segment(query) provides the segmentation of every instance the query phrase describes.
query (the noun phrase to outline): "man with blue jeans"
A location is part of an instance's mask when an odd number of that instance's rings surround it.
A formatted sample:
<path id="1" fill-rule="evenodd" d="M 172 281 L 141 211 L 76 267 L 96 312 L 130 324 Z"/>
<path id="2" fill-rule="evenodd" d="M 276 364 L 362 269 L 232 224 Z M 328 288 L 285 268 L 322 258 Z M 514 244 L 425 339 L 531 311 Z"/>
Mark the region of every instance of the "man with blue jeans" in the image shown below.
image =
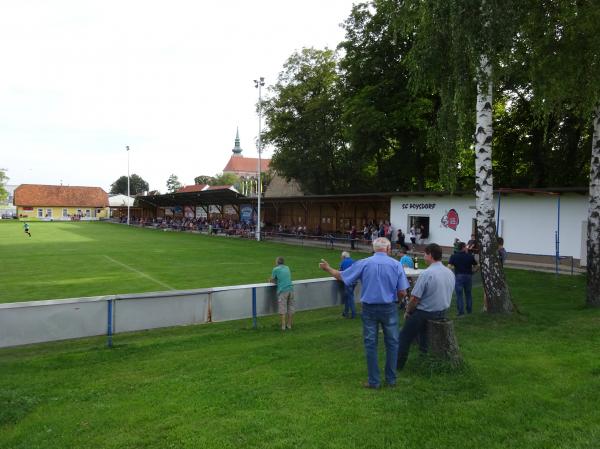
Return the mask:
<path id="1" fill-rule="evenodd" d="M 426 246 L 424 260 L 429 266 L 419 277 L 411 293 L 411 298 L 406 308 L 404 325 L 400 334 L 398 354 L 397 369 L 401 370 L 407 361 L 411 343 L 418 337 L 421 352 L 427 352 L 426 325 L 428 320 L 442 319 L 450 305 L 455 282 L 455 277 L 451 270 L 444 266 L 441 261 L 442 257 L 442 251 L 439 245 L 433 243 Z"/>
<path id="2" fill-rule="evenodd" d="M 356 314 L 355 305 L 354 292 L 356 285 L 356 283 L 349 285 L 344 285 L 344 293 L 343 297 L 344 305 L 344 310 L 342 314 L 344 317 L 354 319 Z M 345 270 L 351 266 L 354 262 L 350 255 L 347 251 L 342 251 L 341 256 L 342 260 L 340 264 L 339 271 L 341 272 Z"/>
<path id="3" fill-rule="evenodd" d="M 452 255 L 449 260 L 449 267 L 454 268 L 455 278 L 455 290 L 457 301 L 457 313 L 459 317 L 465 314 L 463 298 L 463 290 L 466 300 L 466 310 L 468 314 L 472 313 L 472 281 L 473 267 L 477 268 L 477 263 L 473 254 L 468 252 L 467 245 L 463 242 L 459 242 L 457 245 L 458 252 Z"/>
<path id="4" fill-rule="evenodd" d="M 351 285 L 360 280 L 362 285 L 361 291 L 363 334 L 368 372 L 368 382 L 362 386 L 377 389 L 381 384 L 377 350 L 378 334 L 378 326 L 382 327 L 386 349 L 385 379 L 388 386 L 393 387 L 396 383 L 396 371 L 395 367 L 398 353 L 398 336 L 399 338 L 397 299 L 406 295 L 406 290 L 409 286 L 404 270 L 396 260 L 389 256 L 391 249 L 391 243 L 387 238 L 381 237 L 373 241 L 374 255 L 356 262 L 343 272 L 333 269 L 325 260 L 321 260 L 319 267 L 337 279 L 343 281 L 346 286 Z"/>

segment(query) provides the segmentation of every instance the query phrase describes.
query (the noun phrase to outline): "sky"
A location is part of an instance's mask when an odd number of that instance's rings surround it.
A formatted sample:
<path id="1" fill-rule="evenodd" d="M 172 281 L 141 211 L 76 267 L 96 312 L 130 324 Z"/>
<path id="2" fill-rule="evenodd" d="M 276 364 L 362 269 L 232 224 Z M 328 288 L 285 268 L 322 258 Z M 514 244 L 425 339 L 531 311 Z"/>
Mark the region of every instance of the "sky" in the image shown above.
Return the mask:
<path id="1" fill-rule="evenodd" d="M 341 25 L 351 11 L 353 0 L 194 0 L 51 0 L 19 0 L 0 4 L 0 166 L 9 177 L 8 184 L 56 184 L 103 187 L 108 193 L 111 183 L 127 173 L 128 145 L 130 173 L 139 175 L 150 184 L 150 189 L 165 192 L 167 178 L 174 173 L 184 185 L 193 184 L 194 176 L 219 174 L 230 158 L 238 126 L 244 157 L 257 157 L 258 116 L 256 110 L 258 95 L 253 80 L 263 75 L 266 89 L 275 82 L 287 58 L 302 47 L 335 48 L 345 35 Z M 265 148 L 263 157 L 270 157 L 273 149 Z"/>

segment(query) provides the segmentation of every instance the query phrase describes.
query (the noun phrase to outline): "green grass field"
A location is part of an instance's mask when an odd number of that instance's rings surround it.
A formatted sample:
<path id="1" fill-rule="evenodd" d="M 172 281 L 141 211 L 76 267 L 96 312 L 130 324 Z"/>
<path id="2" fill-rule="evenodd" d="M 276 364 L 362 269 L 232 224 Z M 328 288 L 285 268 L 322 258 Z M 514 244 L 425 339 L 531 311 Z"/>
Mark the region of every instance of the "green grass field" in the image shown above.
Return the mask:
<path id="1" fill-rule="evenodd" d="M 295 280 L 327 276 L 317 266 L 321 256 L 333 263 L 339 263 L 339 251 L 312 248 L 223 237 L 210 237 L 203 235 L 136 228 L 107 223 L 73 222 L 31 222 L 31 238 L 24 234 L 21 223 L 10 221 L 0 221 L 0 249 L 2 256 L 2 269 L 0 273 L 0 302 L 39 300 L 140 292 L 189 289 L 265 282 L 269 279 L 276 256 L 284 256 Z"/>
<path id="2" fill-rule="evenodd" d="M 92 338 L 0 350 L 0 449 L 71 448 L 220 448 L 411 448 L 422 449 L 459 448 L 595 449 L 600 447 L 600 310 L 584 309 L 585 278 L 512 270 L 508 270 L 509 285 L 522 313 L 511 316 L 491 316 L 477 312 L 454 323 L 466 365 L 460 371 L 449 371 L 446 367 L 421 358 L 413 351 L 396 389 L 364 390 L 360 386 L 366 377 L 360 320 L 342 320 L 339 307 L 298 313 L 294 331 L 279 332 L 276 317 L 259 318 L 259 329 L 252 329 L 250 320 L 174 328 L 116 335 L 113 349 L 106 349 L 106 338 Z M 145 278 L 102 261 L 105 254 L 179 288 L 261 281 L 268 276 L 275 254 L 288 255 L 297 278 L 317 277 L 316 261 L 323 253 L 333 258 L 334 252 L 272 244 L 156 232 L 101 224 L 36 224 L 32 226 L 33 237 L 27 241 L 19 226 L 0 225 L 3 254 L 2 285 L 24 299 L 85 295 L 119 291 L 153 290 L 157 287 Z M 476 311 L 481 307 L 481 290 L 475 290 Z M 28 281 L 44 280 L 27 290 Z"/>
<path id="3" fill-rule="evenodd" d="M 0 350 L 0 448 L 23 449 L 48 448 L 341 448 L 410 448 L 427 449 L 450 448 L 565 448 L 598 448 L 600 439 L 600 311 L 583 308 L 584 278 L 510 271 L 510 282 L 523 314 L 510 317 L 489 316 L 478 313 L 454 322 L 466 364 L 462 371 L 448 372 L 412 354 L 396 389 L 364 390 L 359 385 L 366 375 L 359 320 L 341 320 L 338 308 L 298 313 L 294 331 L 278 332 L 276 317 L 260 318 L 260 328 L 254 331 L 249 320 L 116 335 L 114 349 L 106 349 L 104 337 Z"/>

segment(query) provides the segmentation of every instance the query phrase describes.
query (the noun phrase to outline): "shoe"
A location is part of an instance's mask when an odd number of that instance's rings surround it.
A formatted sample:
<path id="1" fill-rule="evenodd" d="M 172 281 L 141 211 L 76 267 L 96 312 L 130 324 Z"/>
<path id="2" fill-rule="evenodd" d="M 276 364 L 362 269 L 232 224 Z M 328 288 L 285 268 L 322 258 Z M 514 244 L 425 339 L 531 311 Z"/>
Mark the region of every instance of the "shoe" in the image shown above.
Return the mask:
<path id="1" fill-rule="evenodd" d="M 286 329 L 291 330 L 292 328 L 289 324 L 288 326 L 287 324 Z"/>
<path id="2" fill-rule="evenodd" d="M 381 387 L 378 385 L 373 385 L 367 382 L 365 382 L 362 384 L 363 388 L 370 389 L 378 389 Z"/>

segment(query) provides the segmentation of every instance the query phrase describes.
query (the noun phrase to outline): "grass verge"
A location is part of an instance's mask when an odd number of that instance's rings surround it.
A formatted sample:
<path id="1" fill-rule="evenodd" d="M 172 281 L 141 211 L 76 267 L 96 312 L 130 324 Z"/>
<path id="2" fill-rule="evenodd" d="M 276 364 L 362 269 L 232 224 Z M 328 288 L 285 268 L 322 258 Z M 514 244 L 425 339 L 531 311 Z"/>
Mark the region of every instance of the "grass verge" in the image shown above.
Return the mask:
<path id="1" fill-rule="evenodd" d="M 396 389 L 364 390 L 359 386 L 366 376 L 360 321 L 340 319 L 338 308 L 298 313 L 294 331 L 279 332 L 276 317 L 261 318 L 259 330 L 252 329 L 250 320 L 116 335 L 114 349 L 105 349 L 105 339 L 97 338 L 0 350 L 0 448 L 259 448 L 597 448 L 600 437 L 600 357 L 600 311 L 583 308 L 585 281 L 584 277 L 557 277 L 550 274 L 509 271 L 509 284 L 522 313 L 514 316 L 493 316 L 477 313 L 454 322 L 466 366 L 456 372 L 442 369 L 412 353 Z M 478 306 L 482 292 L 475 292 Z"/>

